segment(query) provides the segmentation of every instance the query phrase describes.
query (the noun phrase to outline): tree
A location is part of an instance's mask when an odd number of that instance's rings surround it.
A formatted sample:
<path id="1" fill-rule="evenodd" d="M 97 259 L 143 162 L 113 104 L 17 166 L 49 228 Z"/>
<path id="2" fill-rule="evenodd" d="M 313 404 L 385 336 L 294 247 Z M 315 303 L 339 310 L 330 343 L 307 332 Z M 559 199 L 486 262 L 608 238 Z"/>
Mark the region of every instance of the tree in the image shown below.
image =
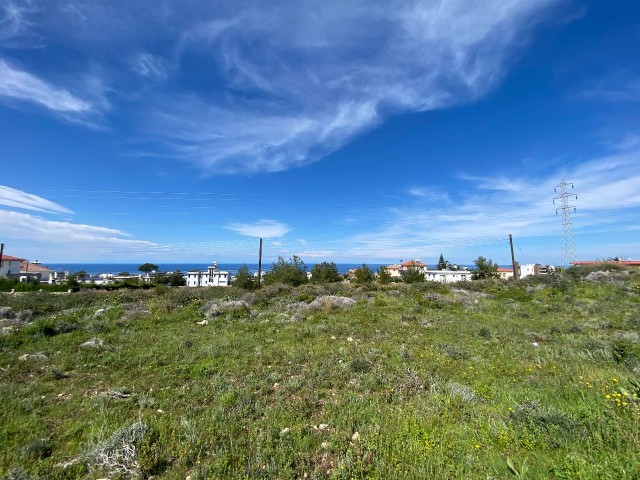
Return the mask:
<path id="1" fill-rule="evenodd" d="M 499 276 L 498 271 L 498 265 L 494 263 L 490 259 L 488 260 L 481 256 L 479 256 L 474 262 L 476 268 L 473 273 L 473 279 L 481 279 L 497 277 Z"/>
<path id="2" fill-rule="evenodd" d="M 415 266 L 412 266 L 402 272 L 402 278 L 405 283 L 419 283 L 425 281 L 425 275 L 420 268 Z"/>
<path id="3" fill-rule="evenodd" d="M 243 264 L 238 270 L 235 277 L 233 281 L 233 285 L 243 289 L 252 290 L 257 287 L 257 283 L 248 268 L 246 264 Z"/>
<path id="4" fill-rule="evenodd" d="M 285 261 L 283 257 L 279 257 L 277 262 L 272 263 L 271 271 L 267 272 L 264 277 L 264 284 L 269 285 L 279 283 L 288 284 L 294 286 L 298 286 L 307 282 L 306 268 L 303 261 L 296 255 L 290 258 L 289 262 Z"/>
<path id="5" fill-rule="evenodd" d="M 390 283 L 394 280 L 385 266 L 381 266 L 378 268 L 377 277 L 377 281 L 382 284 L 385 284 Z"/>
<path id="6" fill-rule="evenodd" d="M 159 269 L 160 268 L 156 265 L 151 263 L 144 263 L 138 267 L 138 271 L 146 273 L 148 274 L 154 271 L 158 271 Z"/>
<path id="7" fill-rule="evenodd" d="M 86 279 L 88 275 L 86 271 L 82 270 L 80 270 L 70 275 L 70 278 L 73 278 L 77 280 L 78 281 L 82 281 Z"/>
<path id="8" fill-rule="evenodd" d="M 322 262 L 314 265 L 311 271 L 311 281 L 315 283 L 330 283 L 337 282 L 341 281 L 341 277 L 338 271 L 336 264 L 333 262 Z"/>
<path id="9" fill-rule="evenodd" d="M 176 271 L 169 274 L 168 275 L 168 282 L 170 286 L 184 286 L 186 285 L 186 281 L 184 277 L 182 272 L 180 270 L 176 270 Z"/>
<path id="10" fill-rule="evenodd" d="M 372 283 L 375 277 L 373 273 L 367 265 L 364 262 L 361 267 L 355 270 L 354 275 L 354 282 L 359 284 Z"/>
<path id="11" fill-rule="evenodd" d="M 448 262 L 446 261 L 445 260 L 442 254 L 441 253 L 437 266 L 437 270 L 446 270 L 448 266 Z"/>

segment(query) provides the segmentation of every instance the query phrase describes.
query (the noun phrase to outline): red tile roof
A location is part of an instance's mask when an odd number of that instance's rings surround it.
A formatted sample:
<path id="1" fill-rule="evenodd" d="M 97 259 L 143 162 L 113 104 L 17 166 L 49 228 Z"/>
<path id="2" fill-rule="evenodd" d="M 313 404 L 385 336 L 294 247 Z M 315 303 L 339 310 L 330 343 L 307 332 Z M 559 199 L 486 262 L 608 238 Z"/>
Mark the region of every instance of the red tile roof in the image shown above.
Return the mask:
<path id="1" fill-rule="evenodd" d="M 31 263 L 25 260 L 22 260 L 20 268 L 21 272 L 27 273 L 34 272 L 32 273 L 45 272 L 51 272 L 51 270 L 47 267 L 37 263 Z"/>
<path id="2" fill-rule="evenodd" d="M 404 267 L 416 266 L 419 267 L 425 267 L 428 265 L 417 260 L 411 260 L 409 261 L 403 262 L 402 265 Z"/>
<path id="3" fill-rule="evenodd" d="M 2 255 L 2 261 L 24 261 L 25 259 L 17 257 L 6 255 Z"/>
<path id="4" fill-rule="evenodd" d="M 506 268 L 498 267 L 497 271 L 500 272 L 508 273 L 512 273 L 513 271 L 512 269 Z"/>

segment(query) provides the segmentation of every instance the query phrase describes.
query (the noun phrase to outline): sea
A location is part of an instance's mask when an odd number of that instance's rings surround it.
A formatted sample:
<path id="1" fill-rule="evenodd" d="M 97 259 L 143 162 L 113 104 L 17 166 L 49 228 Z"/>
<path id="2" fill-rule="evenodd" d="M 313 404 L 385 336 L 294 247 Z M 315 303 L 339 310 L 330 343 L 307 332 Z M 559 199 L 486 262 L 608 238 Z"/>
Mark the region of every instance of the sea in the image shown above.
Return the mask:
<path id="1" fill-rule="evenodd" d="M 92 276 L 102 274 L 114 274 L 127 273 L 132 275 L 141 273 L 137 268 L 142 264 L 136 263 L 107 263 L 103 264 L 99 263 L 52 263 L 47 265 L 50 269 L 66 271 L 72 273 L 83 271 Z M 177 263 L 173 264 L 165 263 L 157 263 L 160 272 L 173 272 L 177 271 L 186 272 L 190 270 L 206 270 L 209 264 L 195 263 Z M 218 263 L 217 265 L 220 270 L 228 271 L 231 275 L 235 275 L 243 263 Z M 340 274 L 344 274 L 350 270 L 361 267 L 362 263 L 341 263 L 336 266 Z M 252 264 L 246 263 L 251 273 L 256 273 L 258 270 L 258 263 Z M 262 271 L 267 273 L 271 268 L 271 262 L 262 264 Z M 381 264 L 367 264 L 371 270 L 376 271 Z M 314 267 L 313 263 L 305 264 L 308 272 Z"/>

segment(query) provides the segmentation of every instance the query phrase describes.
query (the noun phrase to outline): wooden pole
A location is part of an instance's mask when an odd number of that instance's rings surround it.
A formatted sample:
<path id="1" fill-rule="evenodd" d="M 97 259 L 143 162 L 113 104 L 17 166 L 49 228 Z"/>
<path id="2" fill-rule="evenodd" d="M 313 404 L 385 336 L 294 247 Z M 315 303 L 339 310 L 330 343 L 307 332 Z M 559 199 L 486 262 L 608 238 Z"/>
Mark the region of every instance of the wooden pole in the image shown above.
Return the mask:
<path id="1" fill-rule="evenodd" d="M 260 238 L 259 249 L 259 253 L 258 274 L 258 289 L 260 289 L 261 285 L 261 281 L 262 261 L 262 250 L 263 242 L 262 238 Z"/>
<path id="2" fill-rule="evenodd" d="M 517 281 L 518 277 L 517 267 L 514 254 L 513 243 L 513 239 L 511 234 L 509 234 L 509 239 L 511 254 L 512 261 L 513 275 L 513 279 Z"/>

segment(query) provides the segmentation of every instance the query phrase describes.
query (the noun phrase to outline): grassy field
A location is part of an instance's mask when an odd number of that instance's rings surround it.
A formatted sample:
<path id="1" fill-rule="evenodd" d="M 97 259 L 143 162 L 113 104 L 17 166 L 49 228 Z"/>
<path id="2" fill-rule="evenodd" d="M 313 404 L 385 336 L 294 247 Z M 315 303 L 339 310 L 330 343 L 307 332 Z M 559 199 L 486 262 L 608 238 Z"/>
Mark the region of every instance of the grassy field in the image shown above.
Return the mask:
<path id="1" fill-rule="evenodd" d="M 0 294 L 0 400 L 0 476 L 7 478 L 304 478 L 456 478 L 486 479 L 519 478 L 640 479 L 640 272 L 616 271 L 586 278 L 587 270 L 574 270 L 573 275 L 507 283 L 495 280 L 448 286 L 433 283 L 356 286 L 342 285 L 270 286 L 252 294 L 235 288 L 185 289 L 160 288 L 147 291 Z"/>

